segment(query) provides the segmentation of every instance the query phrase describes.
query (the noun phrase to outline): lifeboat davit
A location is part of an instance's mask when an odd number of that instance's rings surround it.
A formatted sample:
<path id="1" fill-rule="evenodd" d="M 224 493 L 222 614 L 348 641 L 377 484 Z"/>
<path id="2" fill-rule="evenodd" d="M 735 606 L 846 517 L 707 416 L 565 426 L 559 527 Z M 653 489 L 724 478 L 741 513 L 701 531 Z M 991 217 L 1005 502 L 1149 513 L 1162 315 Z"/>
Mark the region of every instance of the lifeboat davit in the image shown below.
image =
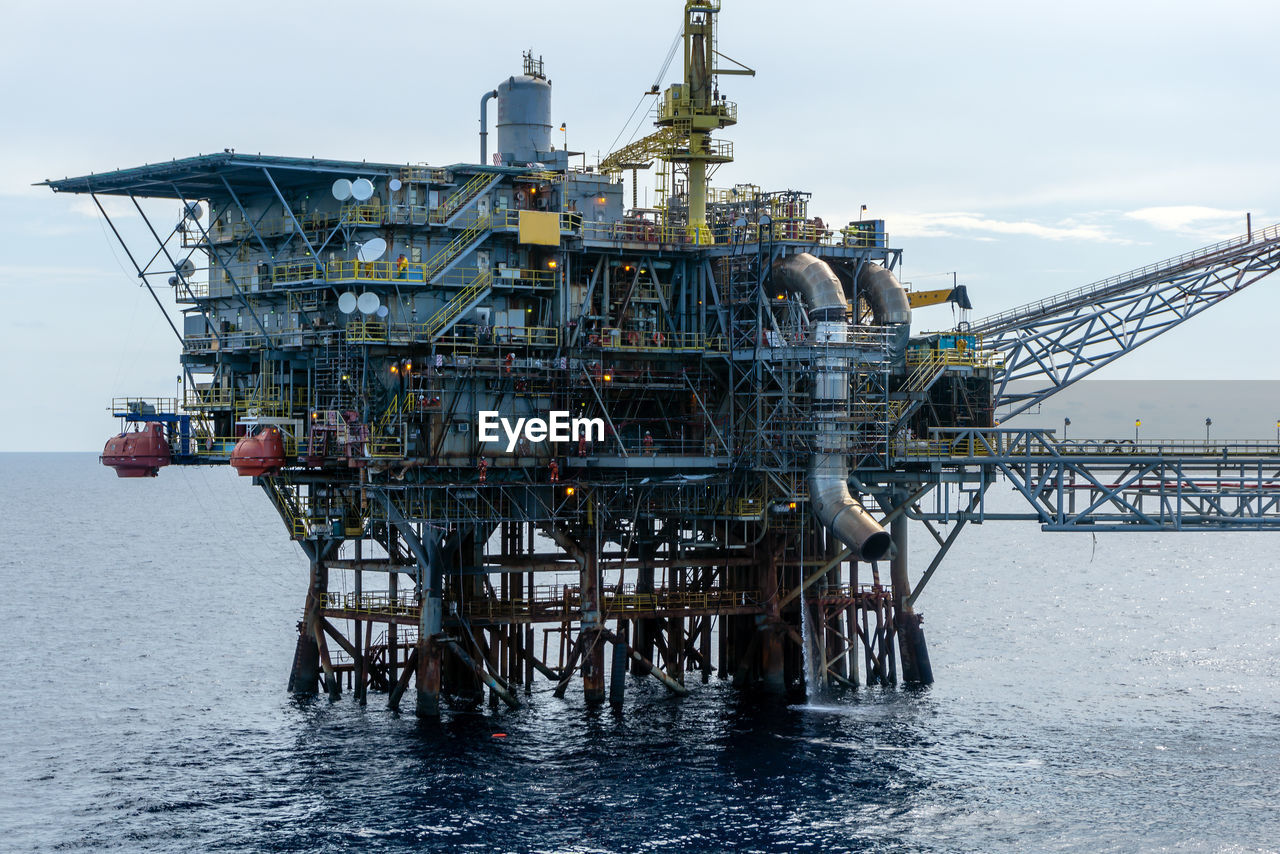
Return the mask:
<path id="1" fill-rule="evenodd" d="M 281 468 L 285 463 L 284 443 L 280 430 L 274 427 L 269 427 L 254 435 L 248 435 L 239 440 L 231 454 L 230 463 L 241 476 L 257 476 L 271 473 Z"/>
<path id="2" fill-rule="evenodd" d="M 104 465 L 114 468 L 120 478 L 144 477 L 156 477 L 159 468 L 171 464 L 171 449 L 164 436 L 164 426 L 159 423 L 150 423 L 143 431 L 121 433 L 107 441 L 100 459 Z"/>

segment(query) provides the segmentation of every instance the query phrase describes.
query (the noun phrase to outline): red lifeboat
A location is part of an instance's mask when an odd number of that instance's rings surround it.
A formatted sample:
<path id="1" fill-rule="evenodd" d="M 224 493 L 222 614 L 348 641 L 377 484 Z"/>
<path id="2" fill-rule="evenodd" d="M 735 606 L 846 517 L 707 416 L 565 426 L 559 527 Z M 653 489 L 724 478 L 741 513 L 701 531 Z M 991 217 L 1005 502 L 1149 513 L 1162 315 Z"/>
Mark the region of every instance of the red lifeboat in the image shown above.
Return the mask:
<path id="1" fill-rule="evenodd" d="M 164 436 L 164 426 L 159 423 L 150 423 L 143 431 L 121 433 L 107 441 L 100 459 L 104 465 L 114 468 L 120 478 L 146 477 L 156 477 L 159 468 L 171 464 L 171 449 Z"/>
<path id="2" fill-rule="evenodd" d="M 281 468 L 285 463 L 284 443 L 280 430 L 274 427 L 269 427 L 256 434 L 246 436 L 239 440 L 231 454 L 230 463 L 241 476 L 257 476 L 271 473 Z"/>

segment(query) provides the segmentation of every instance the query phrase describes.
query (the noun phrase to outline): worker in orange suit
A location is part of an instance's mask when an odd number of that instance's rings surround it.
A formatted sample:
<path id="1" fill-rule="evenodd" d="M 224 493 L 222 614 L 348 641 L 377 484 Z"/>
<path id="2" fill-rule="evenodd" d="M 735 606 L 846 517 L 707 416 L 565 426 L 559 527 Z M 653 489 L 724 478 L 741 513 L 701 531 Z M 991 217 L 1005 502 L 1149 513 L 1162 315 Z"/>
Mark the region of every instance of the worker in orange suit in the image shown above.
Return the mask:
<path id="1" fill-rule="evenodd" d="M 515 354 L 509 352 L 504 359 L 504 372 L 509 375 L 511 374 L 515 359 Z"/>
<path id="2" fill-rule="evenodd" d="M 486 458 L 482 455 L 478 457 L 477 465 L 478 475 L 478 482 L 484 485 L 487 481 L 487 472 L 488 464 Z"/>
<path id="3" fill-rule="evenodd" d="M 645 431 L 642 441 L 644 455 L 649 456 L 653 456 L 654 454 L 653 448 L 654 444 L 653 437 L 649 431 Z"/>
<path id="4" fill-rule="evenodd" d="M 557 460 L 552 459 L 549 464 L 549 477 L 550 483 L 555 484 L 559 482 L 559 466 Z"/>

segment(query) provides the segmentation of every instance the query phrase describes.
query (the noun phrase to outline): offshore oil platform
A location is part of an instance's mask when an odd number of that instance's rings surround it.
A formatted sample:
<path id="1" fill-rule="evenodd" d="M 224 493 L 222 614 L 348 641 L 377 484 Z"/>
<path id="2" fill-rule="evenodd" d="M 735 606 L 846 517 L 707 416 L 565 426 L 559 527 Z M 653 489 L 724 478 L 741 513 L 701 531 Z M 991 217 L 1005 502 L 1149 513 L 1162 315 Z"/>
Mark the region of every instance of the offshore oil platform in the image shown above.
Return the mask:
<path id="1" fill-rule="evenodd" d="M 442 167 L 222 153 L 45 183 L 56 192 L 89 194 L 120 238 L 99 196 L 129 197 L 155 240 L 153 249 L 126 250 L 151 294 L 169 286 L 181 310 L 182 396 L 114 400 L 124 431 L 107 443 L 102 460 L 124 477 L 154 476 L 162 466 L 229 464 L 262 488 L 311 562 L 289 687 L 295 693 L 386 692 L 394 708 L 413 684 L 418 715 L 437 716 L 443 704 L 509 703 L 544 677 L 561 697 L 579 673 L 587 700 L 621 702 L 630 671 L 683 694 L 693 672 L 769 691 L 933 680 L 916 600 L 967 523 L 1011 518 L 1038 520 L 1046 531 L 1267 530 L 1280 526 L 1280 447 L 1269 443 L 1067 443 L 1050 430 L 998 427 L 997 418 L 1019 413 L 1280 267 L 1280 231 L 1275 226 L 937 334 L 912 334 L 913 309 L 947 300 L 969 308 L 962 289 L 910 293 L 895 277 L 901 258 L 879 219 L 832 228 L 808 210 L 808 192 L 708 183 L 734 150 L 718 133 L 738 120 L 737 106 L 720 92 L 720 77 L 755 73 L 717 50 L 718 0 L 686 0 L 682 16 L 683 78 L 656 96 L 654 132 L 590 165 L 552 144 L 551 85 L 538 58 L 480 97 L 479 161 Z M 1022 513 L 989 513 L 983 496 L 1002 477 L 1028 500 Z M 936 555 L 912 582 L 907 559 L 910 528 L 935 541 Z M 177 225 L 154 222 L 138 199 L 172 199 Z M 656 204 L 639 206 L 637 173 L 657 165 Z M 487 108 L 496 99 L 496 139 L 490 159 Z"/>

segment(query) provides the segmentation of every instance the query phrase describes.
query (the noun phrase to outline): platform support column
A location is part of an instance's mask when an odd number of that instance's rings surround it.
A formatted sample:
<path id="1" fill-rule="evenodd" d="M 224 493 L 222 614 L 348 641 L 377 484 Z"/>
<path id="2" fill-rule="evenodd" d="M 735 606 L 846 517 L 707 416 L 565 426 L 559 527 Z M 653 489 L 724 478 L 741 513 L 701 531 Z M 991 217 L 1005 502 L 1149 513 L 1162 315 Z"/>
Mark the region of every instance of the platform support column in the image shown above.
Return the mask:
<path id="1" fill-rule="evenodd" d="M 654 568 L 651 562 L 654 556 L 655 544 L 652 519 L 643 518 L 638 521 L 639 534 L 636 544 L 636 553 L 641 565 L 637 570 L 636 593 L 641 596 L 654 594 Z M 658 632 L 658 620 L 651 618 L 636 619 L 633 647 L 643 659 L 653 661 L 654 640 Z M 648 667 L 640 658 L 632 657 L 630 666 L 632 673 L 638 676 L 648 675 Z"/>
<path id="2" fill-rule="evenodd" d="M 363 641 L 364 632 L 362 626 L 362 621 L 352 620 L 352 637 L 356 651 L 353 663 L 352 685 L 354 698 L 362 707 L 367 701 L 367 678 L 365 662 L 366 647 Z M 357 569 L 354 574 L 354 591 L 357 601 L 362 601 L 363 589 L 363 571 Z M 362 557 L 363 536 L 354 540 L 353 549 L 353 556 L 358 564 Z"/>
<path id="3" fill-rule="evenodd" d="M 420 718 L 437 718 L 440 714 L 440 699 L 442 679 L 443 585 L 443 558 L 434 534 L 427 529 L 424 536 L 416 540 L 409 533 L 409 541 L 417 561 L 417 589 L 420 613 L 416 651 L 416 698 L 415 715 Z"/>
<path id="4" fill-rule="evenodd" d="M 761 559 L 760 569 L 761 577 L 761 593 L 765 608 L 765 619 L 760 638 L 761 669 L 763 680 L 762 688 L 766 693 L 781 694 L 785 692 L 785 671 L 783 637 L 783 625 L 779 603 L 779 588 L 778 551 L 767 538 L 757 549 L 757 554 Z"/>
<path id="5" fill-rule="evenodd" d="M 583 549 L 584 559 L 580 564 L 580 583 L 582 613 L 580 631 L 581 642 L 583 646 L 581 667 L 585 700 L 589 703 L 603 702 L 605 698 L 604 673 L 604 649 L 600 633 L 602 627 L 599 594 L 599 562 L 598 555 L 593 547 Z"/>
<path id="6" fill-rule="evenodd" d="M 298 635 L 293 662 L 287 689 L 290 693 L 298 695 L 309 695 L 317 693 L 319 678 L 319 649 L 313 634 L 307 629 L 308 623 L 313 622 L 305 617 L 298 624 Z M 308 601 L 312 597 L 308 593 Z"/>
<path id="7" fill-rule="evenodd" d="M 394 686 L 399 682 L 399 649 L 398 626 L 393 620 L 387 623 L 386 635 L 387 651 L 386 649 L 387 677 L 389 685 Z M 388 574 L 388 598 L 393 603 L 398 602 L 399 591 L 398 587 L 399 573 L 393 569 Z M 393 565 L 400 559 L 398 553 L 394 546 L 389 550 L 389 558 Z M 393 533 L 389 537 L 392 543 L 396 542 Z"/>
<path id="8" fill-rule="evenodd" d="M 615 706 L 621 706 L 624 701 L 626 678 L 629 654 L 627 643 L 629 633 L 627 621 L 618 620 L 617 634 L 614 639 L 612 663 L 610 673 L 610 703 Z"/>
<path id="9" fill-rule="evenodd" d="M 904 515 L 898 515 L 890 525 L 895 551 L 890 564 L 894 619 L 904 682 L 918 684 L 931 684 L 933 680 L 927 647 L 921 625 L 921 619 L 907 602 L 911 589 L 908 573 L 908 521 Z"/>
<path id="10" fill-rule="evenodd" d="M 304 618 L 298 625 L 299 635 L 287 690 L 291 693 L 303 695 L 316 693 L 321 679 L 321 654 L 323 598 L 327 591 L 328 573 L 324 560 L 332 545 L 321 541 L 303 543 L 304 550 L 310 559 L 309 582 L 304 607 Z M 328 684 L 330 677 L 326 677 L 326 690 L 332 691 L 337 686 Z"/>

